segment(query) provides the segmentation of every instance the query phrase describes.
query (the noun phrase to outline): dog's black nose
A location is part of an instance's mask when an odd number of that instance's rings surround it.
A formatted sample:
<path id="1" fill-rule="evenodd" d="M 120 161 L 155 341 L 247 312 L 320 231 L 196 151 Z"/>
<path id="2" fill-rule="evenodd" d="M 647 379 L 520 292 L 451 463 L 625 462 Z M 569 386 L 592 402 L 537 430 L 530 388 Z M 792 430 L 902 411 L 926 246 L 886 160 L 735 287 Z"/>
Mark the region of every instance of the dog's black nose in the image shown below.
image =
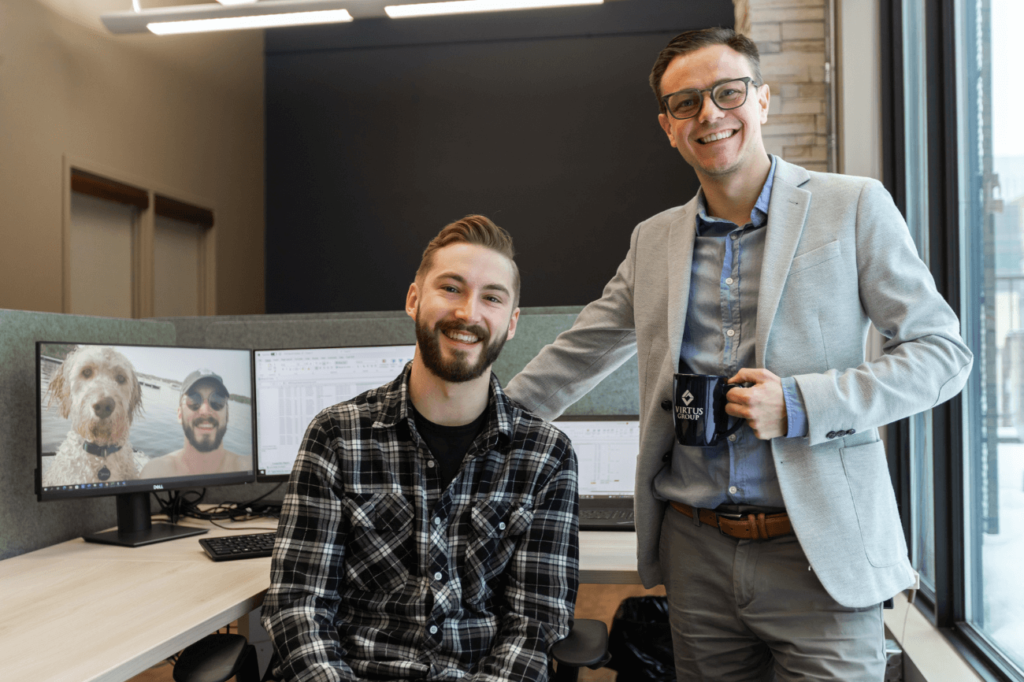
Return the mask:
<path id="1" fill-rule="evenodd" d="M 96 416 L 102 419 L 110 416 L 115 408 L 115 402 L 113 398 L 108 397 L 98 401 L 93 404 L 93 409 Z"/>

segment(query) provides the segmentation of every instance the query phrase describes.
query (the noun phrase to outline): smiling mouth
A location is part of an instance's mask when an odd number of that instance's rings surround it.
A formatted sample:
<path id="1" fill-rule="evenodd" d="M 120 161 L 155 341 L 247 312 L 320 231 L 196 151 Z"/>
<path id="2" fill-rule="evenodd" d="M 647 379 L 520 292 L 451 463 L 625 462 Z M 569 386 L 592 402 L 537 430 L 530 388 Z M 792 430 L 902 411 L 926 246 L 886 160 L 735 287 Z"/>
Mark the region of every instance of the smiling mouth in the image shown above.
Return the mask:
<path id="1" fill-rule="evenodd" d="M 214 430 L 219 426 L 216 422 L 204 421 L 194 423 L 193 427 L 196 429 L 205 429 Z"/>
<path id="2" fill-rule="evenodd" d="M 723 131 L 716 133 L 697 139 L 697 142 L 701 144 L 707 144 L 732 137 L 737 131 L 735 130 L 730 130 L 726 131 Z"/>
<path id="3" fill-rule="evenodd" d="M 480 338 L 475 335 L 468 332 L 455 330 L 448 330 L 441 332 L 448 338 L 461 343 L 472 344 L 479 342 Z"/>

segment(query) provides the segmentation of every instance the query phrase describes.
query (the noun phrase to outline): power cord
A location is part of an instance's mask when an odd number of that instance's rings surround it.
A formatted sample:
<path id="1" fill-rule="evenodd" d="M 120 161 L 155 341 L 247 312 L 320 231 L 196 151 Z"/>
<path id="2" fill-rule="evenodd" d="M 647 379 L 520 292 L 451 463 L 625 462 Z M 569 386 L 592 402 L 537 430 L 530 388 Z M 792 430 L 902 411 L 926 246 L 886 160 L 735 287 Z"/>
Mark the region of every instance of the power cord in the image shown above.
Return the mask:
<path id="1" fill-rule="evenodd" d="M 160 513 L 166 515 L 172 524 L 185 517 L 208 521 L 221 528 L 232 530 L 261 530 L 249 527 L 245 529 L 234 529 L 215 523 L 219 521 L 245 521 L 257 518 L 279 518 L 281 507 L 280 503 L 265 502 L 260 505 L 260 501 L 277 491 L 282 484 L 280 483 L 266 493 L 248 502 L 225 502 L 208 509 L 200 509 L 199 505 L 205 497 L 206 490 L 167 491 L 165 500 L 160 493 L 154 491 L 153 495 L 159 505 Z"/>

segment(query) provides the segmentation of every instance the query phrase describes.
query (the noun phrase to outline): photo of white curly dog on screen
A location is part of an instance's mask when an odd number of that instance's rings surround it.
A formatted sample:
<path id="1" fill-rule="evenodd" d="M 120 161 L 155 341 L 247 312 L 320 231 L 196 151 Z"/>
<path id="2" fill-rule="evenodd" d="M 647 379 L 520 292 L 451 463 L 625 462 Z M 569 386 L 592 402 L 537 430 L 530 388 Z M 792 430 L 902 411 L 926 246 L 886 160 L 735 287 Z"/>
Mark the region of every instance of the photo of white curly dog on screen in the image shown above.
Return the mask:
<path id="1" fill-rule="evenodd" d="M 39 398 L 43 487 L 72 486 L 142 479 L 166 479 L 252 470 L 251 369 L 247 351 L 141 346 L 122 346 L 46 343 L 39 345 Z"/>

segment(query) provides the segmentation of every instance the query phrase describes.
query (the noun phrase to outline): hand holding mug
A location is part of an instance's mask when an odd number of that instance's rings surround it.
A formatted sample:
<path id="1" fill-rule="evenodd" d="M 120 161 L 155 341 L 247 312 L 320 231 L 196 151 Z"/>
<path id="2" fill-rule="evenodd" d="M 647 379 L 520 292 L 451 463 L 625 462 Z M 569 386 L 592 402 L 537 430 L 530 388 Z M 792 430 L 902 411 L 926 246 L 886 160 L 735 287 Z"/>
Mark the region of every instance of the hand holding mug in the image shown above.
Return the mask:
<path id="1" fill-rule="evenodd" d="M 738 387 L 729 391 L 726 398 L 725 412 L 731 416 L 745 419 L 757 438 L 764 440 L 785 436 L 788 431 L 788 418 L 781 380 L 778 376 L 765 369 L 755 369 L 743 368 L 727 381 L 732 384 L 745 383 L 754 384 L 748 388 Z"/>

